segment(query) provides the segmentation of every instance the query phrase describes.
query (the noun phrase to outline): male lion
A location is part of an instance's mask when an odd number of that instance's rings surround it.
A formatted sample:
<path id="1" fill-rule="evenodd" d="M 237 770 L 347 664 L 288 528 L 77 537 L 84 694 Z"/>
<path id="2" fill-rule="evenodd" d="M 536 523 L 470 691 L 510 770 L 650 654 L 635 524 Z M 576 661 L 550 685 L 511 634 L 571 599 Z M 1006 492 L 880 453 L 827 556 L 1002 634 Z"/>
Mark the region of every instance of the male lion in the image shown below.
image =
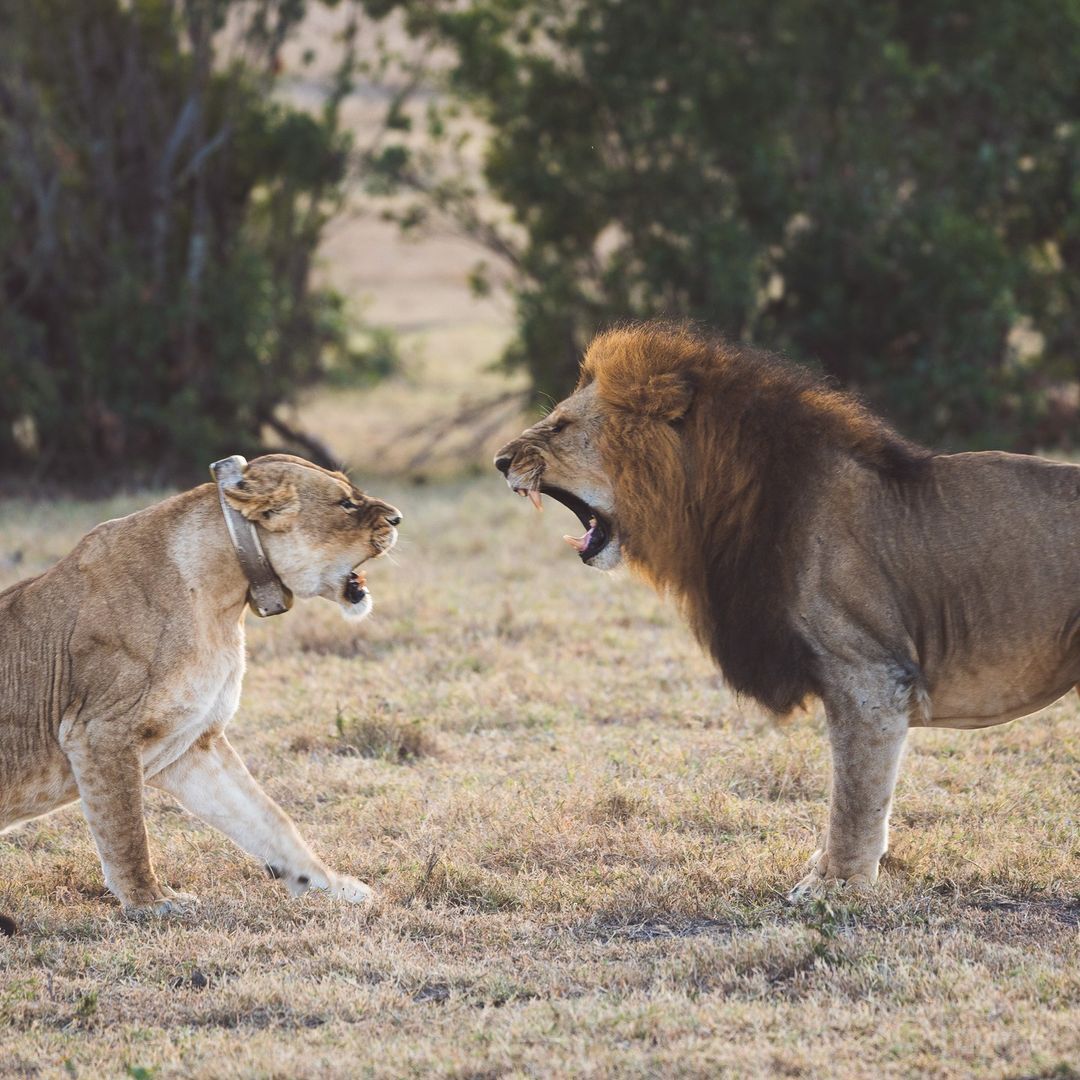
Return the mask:
<path id="1" fill-rule="evenodd" d="M 587 350 L 577 390 L 546 417 L 499 451 L 495 463 L 513 490 L 538 502 L 544 493 L 571 508 L 588 531 L 567 539 L 587 565 L 610 570 L 624 560 L 661 591 L 672 593 L 732 687 L 782 715 L 813 694 L 824 701 L 833 762 L 828 832 L 791 899 L 821 894 L 828 882 L 873 884 L 886 846 L 890 802 L 909 726 L 976 728 L 1003 723 L 1045 707 L 1080 681 L 1080 467 L 999 452 L 936 454 L 911 445 L 851 398 L 777 358 L 743 347 L 705 339 L 686 328 L 649 324 L 602 333 Z"/>
<path id="2" fill-rule="evenodd" d="M 370 898 L 366 884 L 330 870 L 310 851 L 285 813 L 261 790 L 223 734 L 238 705 L 244 668 L 244 614 L 250 585 L 229 533 L 235 528 L 256 536 L 288 607 L 288 593 L 332 599 L 351 617 L 365 617 L 372 605 L 359 564 L 392 548 L 401 516 L 393 506 L 360 493 L 346 477 L 287 455 L 269 455 L 250 462 L 228 487 L 206 484 L 126 517 L 97 526 L 55 567 L 0 593 L 0 832 L 80 798 L 102 861 L 106 885 L 118 897 L 126 914 L 174 912 L 193 899 L 160 884 L 152 867 L 143 817 L 143 783 L 160 787 L 259 859 L 295 896 L 315 888 L 355 903 Z"/>

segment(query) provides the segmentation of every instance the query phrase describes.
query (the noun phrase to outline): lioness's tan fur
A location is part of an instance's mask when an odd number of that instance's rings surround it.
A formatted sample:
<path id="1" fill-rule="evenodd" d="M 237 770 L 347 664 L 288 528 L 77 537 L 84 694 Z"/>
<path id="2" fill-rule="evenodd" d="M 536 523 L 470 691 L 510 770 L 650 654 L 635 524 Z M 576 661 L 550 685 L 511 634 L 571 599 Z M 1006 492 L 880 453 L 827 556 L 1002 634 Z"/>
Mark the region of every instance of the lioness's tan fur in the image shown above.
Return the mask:
<path id="1" fill-rule="evenodd" d="M 207 484 L 90 531 L 69 555 L 43 574 L 0 592 L 0 832 L 80 798 L 101 858 L 106 884 L 128 912 L 169 912 L 188 900 L 159 882 L 152 867 L 142 810 L 144 782 L 161 787 L 259 859 L 295 894 L 316 888 L 355 902 L 370 895 L 364 883 L 328 870 L 305 844 L 283 811 L 261 790 L 227 740 L 223 730 L 238 706 L 244 667 L 244 616 L 248 585 L 231 544 L 214 484 Z M 351 568 L 393 546 L 399 513 L 385 502 L 362 495 L 345 477 L 284 454 L 253 460 L 230 501 L 258 526 L 266 553 L 282 581 L 298 597 L 321 595 L 339 602 L 348 614 L 363 616 L 371 603 L 351 604 L 342 591 Z"/>
<path id="2" fill-rule="evenodd" d="M 602 514 L 612 538 L 589 562 L 606 569 L 624 559 L 663 591 L 672 593 L 733 686 L 779 713 L 816 694 L 824 701 L 834 761 L 828 834 L 793 897 L 818 894 L 827 882 L 873 883 L 886 847 L 890 804 L 906 734 L 912 724 L 972 728 L 1002 723 L 1041 709 L 1080 682 L 1080 467 L 1006 453 L 935 454 L 910 445 L 851 398 L 773 357 L 665 325 L 643 325 L 602 334 L 587 350 L 578 391 L 498 453 L 497 464 L 513 488 L 566 490 Z"/>

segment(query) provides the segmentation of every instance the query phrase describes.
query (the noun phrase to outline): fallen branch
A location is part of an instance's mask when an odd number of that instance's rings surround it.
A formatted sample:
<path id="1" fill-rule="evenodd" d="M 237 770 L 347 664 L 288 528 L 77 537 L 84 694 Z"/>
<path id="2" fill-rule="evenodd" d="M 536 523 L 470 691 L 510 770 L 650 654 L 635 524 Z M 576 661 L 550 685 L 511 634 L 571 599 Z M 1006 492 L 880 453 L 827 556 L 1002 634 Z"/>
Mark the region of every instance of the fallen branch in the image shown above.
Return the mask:
<path id="1" fill-rule="evenodd" d="M 309 460 L 320 466 L 337 471 L 344 471 L 344 465 L 327 444 L 315 436 L 292 426 L 277 416 L 269 414 L 262 417 L 262 422 L 288 442 L 305 451 Z"/>
<path id="2" fill-rule="evenodd" d="M 482 401 L 469 403 L 451 414 L 435 420 L 428 420 L 395 435 L 393 439 L 379 448 L 379 453 L 389 452 L 392 446 L 399 445 L 421 435 L 425 436 L 419 448 L 413 454 L 405 466 L 410 471 L 430 463 L 438 454 L 440 448 L 450 437 L 468 427 L 476 425 L 467 449 L 478 450 L 491 433 L 498 429 L 509 414 L 507 406 L 512 405 L 515 411 L 524 408 L 527 401 L 528 391 L 512 390 Z"/>

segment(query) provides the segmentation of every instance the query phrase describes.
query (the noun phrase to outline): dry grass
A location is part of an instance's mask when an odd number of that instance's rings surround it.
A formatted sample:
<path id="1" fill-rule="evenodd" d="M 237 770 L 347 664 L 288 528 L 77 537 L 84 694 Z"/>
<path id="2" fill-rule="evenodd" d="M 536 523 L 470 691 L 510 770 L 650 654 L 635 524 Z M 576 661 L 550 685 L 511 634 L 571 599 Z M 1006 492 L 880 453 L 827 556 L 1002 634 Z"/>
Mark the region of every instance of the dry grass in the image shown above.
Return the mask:
<path id="1" fill-rule="evenodd" d="M 18 914 L 21 934 L 0 941 L 0 1077 L 660 1077 L 1080 1077 L 1080 711 L 1072 698 L 1036 718 L 985 733 L 915 732 L 899 789 L 891 858 L 877 894 L 797 911 L 782 903 L 824 821 L 827 763 L 820 716 L 803 716 L 780 728 L 732 699 L 666 606 L 636 583 L 583 569 L 559 538 L 570 516 L 555 506 L 538 519 L 483 466 L 483 478 L 418 487 L 373 480 L 367 485 L 406 512 L 399 550 L 369 573 L 377 611 L 357 629 L 319 600 L 249 628 L 250 668 L 232 742 L 329 863 L 375 883 L 380 899 L 366 912 L 313 897 L 294 902 L 228 842 L 157 793 L 149 795 L 148 826 L 161 877 L 203 898 L 196 915 L 157 924 L 128 924 L 106 895 L 90 834 L 75 807 L 0 838 L 0 909 Z M 327 437 L 364 477 L 406 466 L 414 449 L 395 445 L 396 432 L 507 388 L 488 369 L 508 331 L 499 302 L 469 303 L 463 280 L 477 253 L 448 240 L 406 249 L 371 218 L 344 222 L 326 248 L 328 277 L 406 335 L 407 373 L 371 392 L 318 397 L 303 405 L 301 421 Z M 0 586 L 50 565 L 91 525 L 148 500 L 0 504 Z"/>
<path id="2" fill-rule="evenodd" d="M 361 716 L 349 715 L 340 709 L 335 717 L 336 738 L 330 744 L 337 753 L 379 759 L 396 763 L 409 762 L 436 752 L 436 744 L 426 729 L 426 723 L 418 718 L 406 722 L 395 716 L 393 706 L 383 699 L 370 707 L 370 714 Z M 306 736 L 300 736 L 290 747 L 299 752 L 310 751 L 316 748 Z"/>
<path id="3" fill-rule="evenodd" d="M 366 912 L 313 898 L 293 902 L 224 839 L 154 793 L 147 819 L 162 878 L 203 898 L 196 915 L 155 925 L 130 925 L 103 893 L 95 851 L 77 807 L 0 838 L 0 907 L 18 915 L 22 933 L 0 943 L 0 1075 L 311 1076 L 1074 1076 L 1080 1051 L 1080 838 L 1077 821 L 1080 728 L 1072 699 L 1033 719 L 987 733 L 915 732 L 899 791 L 891 860 L 877 895 L 797 912 L 782 904 L 824 817 L 827 764 L 820 716 L 807 715 L 779 728 L 731 698 L 664 604 L 630 580 L 583 569 L 561 543 L 563 510 L 536 517 L 493 477 L 440 486 L 370 485 L 406 510 L 400 551 L 370 572 L 377 612 L 357 629 L 319 600 L 249 629 L 251 667 L 232 737 L 255 772 L 331 864 L 374 882 L 381 898 Z M 144 501 L 130 498 L 110 504 L 0 505 L 0 584 L 49 564 L 91 523 Z"/>

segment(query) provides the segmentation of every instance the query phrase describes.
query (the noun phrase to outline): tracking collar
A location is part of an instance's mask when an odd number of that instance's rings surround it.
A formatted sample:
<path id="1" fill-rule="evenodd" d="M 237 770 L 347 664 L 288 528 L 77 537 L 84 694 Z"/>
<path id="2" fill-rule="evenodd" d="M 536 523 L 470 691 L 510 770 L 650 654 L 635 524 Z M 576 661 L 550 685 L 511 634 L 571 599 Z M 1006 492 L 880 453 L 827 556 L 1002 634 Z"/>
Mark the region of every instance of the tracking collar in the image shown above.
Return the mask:
<path id="1" fill-rule="evenodd" d="M 255 525 L 229 504 L 225 496 L 226 490 L 235 487 L 241 482 L 248 461 L 242 456 L 235 455 L 210 464 L 210 472 L 217 485 L 220 504 L 231 541 L 242 570 L 249 583 L 247 601 L 253 612 L 261 618 L 283 613 L 292 607 L 293 595 L 279 578 L 264 551 Z"/>

